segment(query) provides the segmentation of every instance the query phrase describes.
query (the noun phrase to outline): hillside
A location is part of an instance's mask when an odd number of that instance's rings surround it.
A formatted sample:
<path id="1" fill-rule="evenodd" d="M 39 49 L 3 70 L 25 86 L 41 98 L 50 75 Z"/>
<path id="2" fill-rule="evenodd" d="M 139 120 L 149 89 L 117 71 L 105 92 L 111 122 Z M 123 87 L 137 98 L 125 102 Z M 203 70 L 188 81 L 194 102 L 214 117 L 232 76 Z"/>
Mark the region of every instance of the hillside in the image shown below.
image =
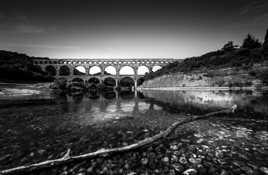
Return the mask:
<path id="1" fill-rule="evenodd" d="M 14 52 L 0 50 L 0 70 L 1 72 L 0 77 L 0 81 L 3 82 L 41 82 L 52 81 L 52 78 L 46 75 L 46 73 L 42 71 L 39 67 L 33 65 L 32 59 L 35 57 L 30 57 L 25 54 L 22 54 Z"/>
<path id="2" fill-rule="evenodd" d="M 245 77 L 234 83 L 239 83 L 239 81 L 247 82 L 248 81 L 253 81 L 254 79 L 258 79 L 264 83 L 268 85 L 268 72 L 267 65 L 268 57 L 266 53 L 268 48 L 266 39 L 262 46 L 259 41 L 248 35 L 243 44 L 239 49 L 237 46 L 233 46 L 232 42 L 227 43 L 223 48 L 217 51 L 207 53 L 199 57 L 188 58 L 181 62 L 175 62 L 167 65 L 161 69 L 155 72 L 145 75 L 145 82 L 143 86 L 157 86 L 156 81 L 163 80 L 170 81 L 168 82 L 157 82 L 166 86 L 178 86 L 178 84 L 188 86 L 190 81 L 186 80 L 189 79 L 196 83 L 197 81 L 193 81 L 198 77 L 203 79 L 208 79 L 209 83 L 204 83 L 199 86 L 214 86 L 216 85 L 210 82 L 215 81 L 215 77 L 219 78 L 225 76 L 234 79 L 238 77 Z M 227 83 L 226 80 L 220 80 L 220 83 L 215 83 L 220 86 L 224 85 L 227 86 L 231 86 L 232 82 Z M 182 74 L 189 77 L 187 78 L 186 77 L 182 78 Z M 198 86 L 198 83 L 195 85 Z M 151 82 L 155 81 L 155 83 Z"/>

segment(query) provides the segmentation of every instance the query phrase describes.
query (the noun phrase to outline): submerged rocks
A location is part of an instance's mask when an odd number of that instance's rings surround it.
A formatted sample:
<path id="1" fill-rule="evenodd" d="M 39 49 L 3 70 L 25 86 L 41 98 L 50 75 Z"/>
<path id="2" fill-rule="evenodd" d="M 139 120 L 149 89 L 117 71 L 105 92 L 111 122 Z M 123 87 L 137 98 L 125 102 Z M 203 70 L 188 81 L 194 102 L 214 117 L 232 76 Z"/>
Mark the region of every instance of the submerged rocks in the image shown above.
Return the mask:
<path id="1" fill-rule="evenodd" d="M 193 169 L 188 169 L 182 173 L 184 174 L 182 175 L 196 175 L 197 174 L 197 170 Z"/>
<path id="2" fill-rule="evenodd" d="M 268 168 L 266 167 L 261 167 L 260 170 L 261 172 L 267 175 L 268 175 Z"/>

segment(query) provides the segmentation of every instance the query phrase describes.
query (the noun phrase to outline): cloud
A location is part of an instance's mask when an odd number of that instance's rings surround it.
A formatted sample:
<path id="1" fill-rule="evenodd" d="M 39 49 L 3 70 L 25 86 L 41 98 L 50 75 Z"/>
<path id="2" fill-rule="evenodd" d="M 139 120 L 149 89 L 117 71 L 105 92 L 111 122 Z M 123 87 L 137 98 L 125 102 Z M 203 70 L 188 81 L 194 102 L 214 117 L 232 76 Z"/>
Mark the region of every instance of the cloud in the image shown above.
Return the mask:
<path id="1" fill-rule="evenodd" d="M 31 19 L 25 15 L 23 14 L 11 14 L 7 15 L 0 12 L 0 32 L 5 33 L 12 33 L 31 34 L 39 34 L 54 31 L 56 30 L 56 28 L 52 26 L 47 26 L 41 25 Z"/>
<path id="2" fill-rule="evenodd" d="M 254 0 L 246 4 L 241 8 L 240 7 L 239 14 L 240 15 L 242 16 L 258 14 L 262 13 L 266 13 L 268 10 L 268 1 L 266 0 Z"/>
<path id="3" fill-rule="evenodd" d="M 43 33 L 47 31 L 46 29 L 38 26 L 27 24 L 18 24 L 15 28 L 16 31 L 20 33 L 33 34 L 38 34 Z"/>
<path id="4" fill-rule="evenodd" d="M 7 43 L 6 45 L 11 47 L 32 48 L 43 49 L 47 49 L 64 50 L 76 50 L 81 49 L 81 47 L 73 45 L 61 45 L 45 44 L 23 44 L 11 43 Z"/>
<path id="5" fill-rule="evenodd" d="M 4 19 L 5 17 L 5 15 L 4 14 L 0 12 L 0 20 Z"/>

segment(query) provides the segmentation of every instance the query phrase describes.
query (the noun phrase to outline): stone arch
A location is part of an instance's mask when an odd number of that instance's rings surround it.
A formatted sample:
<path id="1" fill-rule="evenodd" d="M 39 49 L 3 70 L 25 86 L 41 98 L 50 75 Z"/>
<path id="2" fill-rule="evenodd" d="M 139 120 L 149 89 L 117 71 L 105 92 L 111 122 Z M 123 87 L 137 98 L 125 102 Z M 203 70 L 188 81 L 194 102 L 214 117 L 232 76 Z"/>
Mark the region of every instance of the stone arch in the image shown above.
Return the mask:
<path id="1" fill-rule="evenodd" d="M 135 71 L 134 68 L 133 68 L 130 66 L 122 66 L 119 71 L 119 75 L 135 75 Z"/>
<path id="2" fill-rule="evenodd" d="M 81 66 L 76 66 L 73 71 L 73 74 L 76 75 L 85 75 L 86 73 L 86 68 L 85 67 L 80 65 Z"/>
<path id="3" fill-rule="evenodd" d="M 134 86 L 135 84 L 135 80 L 133 78 L 129 77 L 123 77 L 125 78 L 121 78 L 119 82 L 119 86 L 124 87 L 130 87 L 130 88 Z"/>
<path id="4" fill-rule="evenodd" d="M 57 74 L 56 69 L 54 66 L 50 65 L 49 65 L 45 67 L 45 71 L 48 75 L 53 76 L 55 76 Z"/>
<path id="5" fill-rule="evenodd" d="M 68 66 L 64 65 L 60 67 L 59 71 L 59 75 L 62 76 L 66 76 L 70 75 L 70 70 Z"/>
<path id="6" fill-rule="evenodd" d="M 108 77 L 103 80 L 103 84 L 106 86 L 110 86 L 115 87 L 116 85 L 116 80 L 115 79 L 111 77 Z"/>
<path id="7" fill-rule="evenodd" d="M 139 66 L 137 70 L 137 75 L 145 75 L 145 74 L 150 72 L 148 67 L 146 66 Z"/>
<path id="8" fill-rule="evenodd" d="M 100 66 L 92 66 L 91 68 L 90 66 L 89 73 L 91 75 L 98 75 L 102 73 L 102 70 Z"/>
<path id="9" fill-rule="evenodd" d="M 157 65 L 152 67 L 152 71 L 155 72 L 162 68 L 163 67 Z"/>
<path id="10" fill-rule="evenodd" d="M 108 66 L 104 69 L 104 73 L 107 75 L 116 75 L 116 68 L 113 66 Z"/>

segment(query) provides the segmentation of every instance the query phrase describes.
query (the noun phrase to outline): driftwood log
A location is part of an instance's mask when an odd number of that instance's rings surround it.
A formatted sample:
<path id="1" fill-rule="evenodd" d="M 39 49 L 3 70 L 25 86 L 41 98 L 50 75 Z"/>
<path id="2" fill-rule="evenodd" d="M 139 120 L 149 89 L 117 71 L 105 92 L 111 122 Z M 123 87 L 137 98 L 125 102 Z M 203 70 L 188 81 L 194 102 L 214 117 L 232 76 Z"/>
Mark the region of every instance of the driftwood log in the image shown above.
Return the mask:
<path id="1" fill-rule="evenodd" d="M 168 136 L 179 126 L 184 124 L 202 119 L 205 119 L 213 116 L 217 114 L 221 114 L 234 112 L 237 107 L 235 104 L 231 109 L 227 109 L 219 111 L 213 112 L 198 116 L 191 116 L 188 118 L 182 121 L 178 121 L 174 123 L 164 131 L 162 131 L 158 134 L 140 141 L 136 143 L 126 146 L 108 149 L 101 149 L 94 152 L 79 155 L 75 156 L 70 156 L 70 149 L 68 149 L 66 153 L 62 158 L 50 160 L 45 161 L 33 164 L 26 165 L 20 166 L 13 168 L 0 171 L 1 175 L 22 173 L 31 172 L 35 170 L 39 170 L 41 169 L 53 167 L 67 163 L 77 161 L 94 158 L 100 156 L 105 156 L 109 154 L 127 152 L 139 148 L 151 145 L 152 143 Z"/>

